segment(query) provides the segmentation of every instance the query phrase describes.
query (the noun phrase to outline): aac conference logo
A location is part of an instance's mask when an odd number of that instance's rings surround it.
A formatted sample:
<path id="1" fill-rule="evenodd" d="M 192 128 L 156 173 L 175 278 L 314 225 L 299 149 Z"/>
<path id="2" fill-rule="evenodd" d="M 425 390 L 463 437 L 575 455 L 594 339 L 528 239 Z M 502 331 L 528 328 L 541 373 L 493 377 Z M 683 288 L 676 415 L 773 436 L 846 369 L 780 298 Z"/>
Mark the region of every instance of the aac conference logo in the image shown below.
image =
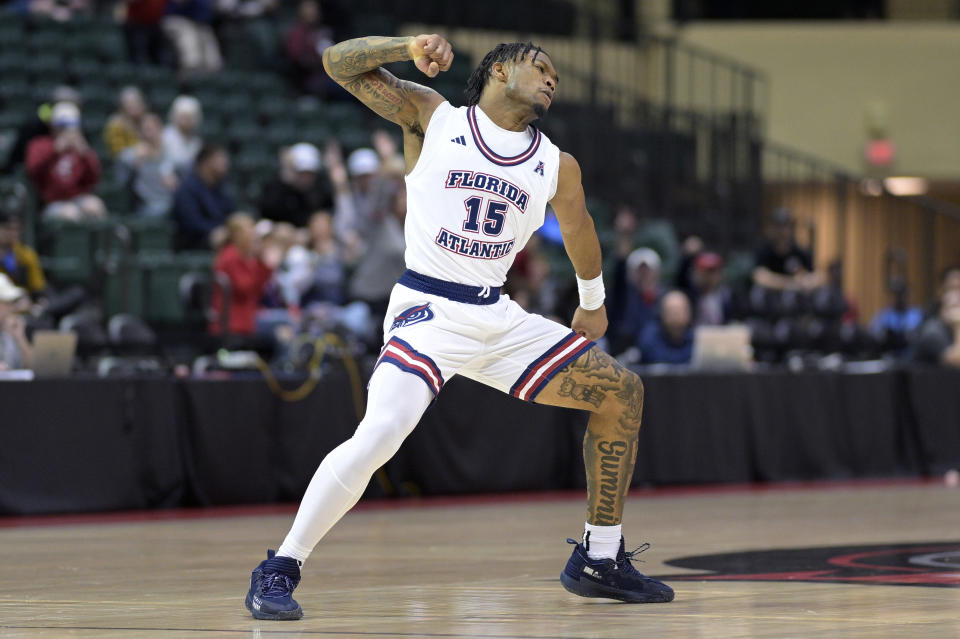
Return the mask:
<path id="1" fill-rule="evenodd" d="M 960 542 L 930 542 L 923 543 L 822 547 L 749 551 L 687 557 L 671 560 L 665 563 L 673 567 L 710 571 L 706 574 L 669 575 L 661 577 L 674 581 L 793 581 L 833 583 L 941 587 L 960 587 Z"/>

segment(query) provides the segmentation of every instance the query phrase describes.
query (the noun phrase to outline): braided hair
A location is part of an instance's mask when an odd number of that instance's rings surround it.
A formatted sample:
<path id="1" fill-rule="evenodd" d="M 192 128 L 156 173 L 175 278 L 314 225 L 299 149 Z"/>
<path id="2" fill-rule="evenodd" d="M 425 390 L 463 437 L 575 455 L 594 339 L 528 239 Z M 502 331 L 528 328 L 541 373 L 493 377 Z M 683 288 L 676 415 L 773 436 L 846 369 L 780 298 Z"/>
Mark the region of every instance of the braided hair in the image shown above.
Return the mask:
<path id="1" fill-rule="evenodd" d="M 481 62 L 468 79 L 464 95 L 466 105 L 471 106 L 477 104 L 485 87 L 493 65 L 498 62 L 517 61 L 522 60 L 530 51 L 534 51 L 534 60 L 543 49 L 530 41 L 524 42 L 503 43 L 499 44 L 486 54 Z"/>

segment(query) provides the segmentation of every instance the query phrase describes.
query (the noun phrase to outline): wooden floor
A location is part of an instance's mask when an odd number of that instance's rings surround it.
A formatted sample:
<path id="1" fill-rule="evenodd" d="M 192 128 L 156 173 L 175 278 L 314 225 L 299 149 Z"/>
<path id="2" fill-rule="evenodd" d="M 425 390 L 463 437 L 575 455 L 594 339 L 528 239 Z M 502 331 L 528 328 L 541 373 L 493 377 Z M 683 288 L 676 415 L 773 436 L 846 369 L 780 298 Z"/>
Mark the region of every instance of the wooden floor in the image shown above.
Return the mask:
<path id="1" fill-rule="evenodd" d="M 435 505 L 421 508 L 367 509 L 349 514 L 322 543 L 306 565 L 297 596 L 307 615 L 299 622 L 261 622 L 252 619 L 242 605 L 250 572 L 267 547 L 276 547 L 292 519 L 288 514 L 2 528 L 0 519 L 0 637 L 206 638 L 211 637 L 475 637 L 504 639 L 682 637 L 960 637 L 960 563 L 953 587 L 742 581 L 674 581 L 677 597 L 672 604 L 632 605 L 573 597 L 561 589 L 557 578 L 570 552 L 563 539 L 579 535 L 583 514 L 580 500 L 562 499 Z M 960 490 L 932 484 L 642 495 L 631 498 L 625 521 L 628 547 L 651 541 L 642 571 L 660 575 L 696 572 L 666 565 L 665 561 L 696 555 L 763 549 L 939 541 L 960 543 Z"/>

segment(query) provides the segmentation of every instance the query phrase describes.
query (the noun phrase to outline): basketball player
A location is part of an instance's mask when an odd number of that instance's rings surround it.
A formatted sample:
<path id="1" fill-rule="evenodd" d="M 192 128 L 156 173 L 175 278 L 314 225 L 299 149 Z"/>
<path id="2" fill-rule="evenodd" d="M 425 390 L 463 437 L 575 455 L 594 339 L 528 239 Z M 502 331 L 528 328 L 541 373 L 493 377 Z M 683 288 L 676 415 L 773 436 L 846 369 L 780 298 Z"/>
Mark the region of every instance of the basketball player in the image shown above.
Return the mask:
<path id="1" fill-rule="evenodd" d="M 374 471 L 391 458 L 449 378 L 459 373 L 529 402 L 586 410 L 591 413 L 584 442 L 588 494 L 587 519 L 581 544 L 577 542 L 560 579 L 571 593 L 639 603 L 672 601 L 673 589 L 636 571 L 621 535 L 621 515 L 634 467 L 643 402 L 642 381 L 593 344 L 606 330 L 600 247 L 592 219 L 586 210 L 579 166 L 573 156 L 562 152 L 531 124 L 548 111 L 559 80 L 549 55 L 531 43 L 500 44 L 487 54 L 470 78 L 466 92 L 467 107 L 455 108 L 432 89 L 394 77 L 380 65 L 411 59 L 429 78 L 449 69 L 453 56 L 451 45 L 437 34 L 405 38 L 369 37 L 345 41 L 327 49 L 322 58 L 328 74 L 376 113 L 402 127 L 407 175 L 406 270 L 393 290 L 384 324 L 385 343 L 370 381 L 366 414 L 352 437 L 328 454 L 315 473 L 286 539 L 254 570 L 245 604 L 257 619 L 298 619 L 304 613 L 291 594 L 300 581 L 300 566 L 327 531 L 357 502 Z M 580 297 L 570 328 L 524 311 L 500 292 L 513 258 L 542 223 L 548 201 L 557 214 L 567 252 L 576 270 Z"/>

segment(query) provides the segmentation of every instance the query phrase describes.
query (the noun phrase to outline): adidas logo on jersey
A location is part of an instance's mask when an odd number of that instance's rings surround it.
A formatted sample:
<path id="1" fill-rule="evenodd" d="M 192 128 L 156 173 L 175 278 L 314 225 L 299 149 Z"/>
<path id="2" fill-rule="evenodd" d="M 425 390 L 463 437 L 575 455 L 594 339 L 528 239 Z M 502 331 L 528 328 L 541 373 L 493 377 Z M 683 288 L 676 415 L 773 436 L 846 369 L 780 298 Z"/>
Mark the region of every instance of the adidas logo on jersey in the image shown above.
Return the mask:
<path id="1" fill-rule="evenodd" d="M 465 136 L 463 135 L 462 135 L 455 138 L 451 139 L 451 142 L 466 146 Z"/>

